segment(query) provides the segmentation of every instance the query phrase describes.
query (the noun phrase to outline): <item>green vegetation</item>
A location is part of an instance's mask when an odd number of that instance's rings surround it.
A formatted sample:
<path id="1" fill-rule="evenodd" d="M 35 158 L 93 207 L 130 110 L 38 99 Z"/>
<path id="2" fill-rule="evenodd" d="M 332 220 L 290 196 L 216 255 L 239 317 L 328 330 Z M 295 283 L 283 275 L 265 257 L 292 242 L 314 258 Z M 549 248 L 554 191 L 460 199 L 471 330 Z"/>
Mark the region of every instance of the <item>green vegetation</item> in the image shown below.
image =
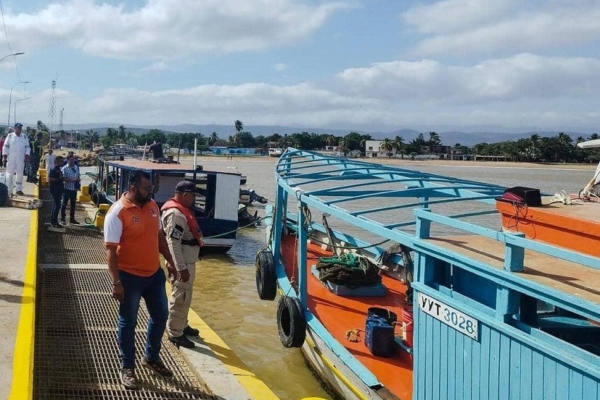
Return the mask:
<path id="1" fill-rule="evenodd" d="M 152 129 L 138 136 L 122 125 L 117 128 L 107 128 L 103 134 L 94 130 L 88 130 L 72 138 L 64 131 L 53 132 L 53 138 L 67 139 L 78 142 L 80 148 L 92 149 L 94 145 L 101 143 L 106 148 L 121 143 L 136 146 L 150 144 L 156 140 L 170 147 L 193 150 L 194 140 L 198 139 L 198 150 L 207 151 L 210 146 L 223 146 L 245 148 L 254 148 L 265 153 L 269 147 L 285 148 L 290 147 L 307 150 L 333 148 L 345 154 L 355 151 L 365 152 L 365 141 L 374 139 L 369 135 L 351 132 L 342 137 L 326 134 L 303 132 L 281 135 L 277 133 L 267 136 L 261 135 L 255 136 L 244 130 L 243 121 L 235 120 L 233 124 L 236 131 L 225 140 L 221 139 L 215 131 L 206 136 L 199 132 L 179 133 L 166 133 L 158 129 Z M 471 147 L 456 143 L 452 148 L 452 153 L 456 155 L 500 156 L 512 161 L 525 162 L 600 162 L 600 149 L 579 149 L 576 144 L 587 139 L 581 136 L 574 140 L 567 134 L 562 132 L 552 137 L 542 137 L 535 133 L 528 138 L 492 143 L 479 143 Z M 408 143 L 399 135 L 393 139 L 387 138 L 382 141 L 381 148 L 390 158 L 395 153 L 400 157 L 413 157 L 421 153 L 422 146 L 433 146 L 442 145 L 442 139 L 438 133 L 429 131 L 427 140 L 422 133 Z M 45 138 L 49 137 L 49 128 L 38 120 L 37 130 L 44 133 Z M 599 139 L 599 135 L 594 133 L 588 139 Z"/>

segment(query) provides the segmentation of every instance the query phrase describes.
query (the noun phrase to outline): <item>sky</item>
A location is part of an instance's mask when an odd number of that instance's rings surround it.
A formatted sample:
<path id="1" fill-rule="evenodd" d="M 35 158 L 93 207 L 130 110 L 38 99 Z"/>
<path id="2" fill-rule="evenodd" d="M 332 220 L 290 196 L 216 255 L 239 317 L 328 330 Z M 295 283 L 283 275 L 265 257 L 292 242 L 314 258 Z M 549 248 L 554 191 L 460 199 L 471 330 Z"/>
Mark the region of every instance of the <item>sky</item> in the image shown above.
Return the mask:
<path id="1" fill-rule="evenodd" d="M 600 130 L 600 0 L 449 0 L 441 1 L 381 0 L 1 0 L 0 57 L 21 51 L 26 54 L 4 58 L 0 63 L 0 125 L 13 121 L 16 107 L 18 121 L 29 124 L 41 120 L 57 129 L 62 109 L 64 124 L 101 123 L 130 126 L 193 124 L 233 125 L 239 119 L 245 126 L 264 125 L 388 132 L 395 130 L 489 132 L 563 131 L 591 134 Z M 54 119 L 50 112 L 53 95 L 55 100 Z"/>

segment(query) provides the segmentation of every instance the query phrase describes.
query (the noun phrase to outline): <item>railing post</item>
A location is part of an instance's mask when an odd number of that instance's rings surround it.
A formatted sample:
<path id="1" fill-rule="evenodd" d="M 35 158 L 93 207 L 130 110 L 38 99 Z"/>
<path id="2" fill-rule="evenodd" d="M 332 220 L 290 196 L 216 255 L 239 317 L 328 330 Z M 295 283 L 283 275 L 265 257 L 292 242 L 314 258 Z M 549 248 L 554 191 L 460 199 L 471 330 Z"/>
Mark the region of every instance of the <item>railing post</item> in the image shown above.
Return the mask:
<path id="1" fill-rule="evenodd" d="M 417 215 L 416 228 L 416 234 L 417 238 L 422 239 L 426 239 L 430 237 L 430 231 L 431 221 Z M 428 208 L 423 208 L 422 211 L 430 212 L 431 210 Z"/>
<path id="2" fill-rule="evenodd" d="M 520 297 L 520 293 L 514 291 L 510 289 L 500 286 L 498 286 L 496 293 L 496 309 L 495 314 L 497 318 L 505 322 L 513 315 L 519 312 Z"/>
<path id="3" fill-rule="evenodd" d="M 272 230 L 273 228 L 272 236 L 273 240 L 272 247 L 273 256 L 276 268 L 281 265 L 280 255 L 281 253 L 281 244 L 282 230 L 284 229 L 285 219 L 285 209 L 286 201 L 284 189 L 278 185 L 277 189 L 276 202 L 272 224 Z"/>
<path id="4" fill-rule="evenodd" d="M 299 295 L 300 301 L 304 310 L 307 306 L 307 280 L 308 276 L 307 265 L 307 247 L 308 231 L 307 224 L 309 223 L 303 210 L 305 204 L 299 199 L 298 208 L 298 283 Z"/>
<path id="5" fill-rule="evenodd" d="M 506 241 L 505 246 L 505 252 L 504 269 L 508 271 L 515 272 L 522 272 L 524 267 L 523 268 L 524 258 L 524 248 L 518 245 L 513 244 Z M 525 237 L 524 233 L 520 232 L 507 232 L 506 234 L 507 236 L 512 235 L 518 237 Z"/>

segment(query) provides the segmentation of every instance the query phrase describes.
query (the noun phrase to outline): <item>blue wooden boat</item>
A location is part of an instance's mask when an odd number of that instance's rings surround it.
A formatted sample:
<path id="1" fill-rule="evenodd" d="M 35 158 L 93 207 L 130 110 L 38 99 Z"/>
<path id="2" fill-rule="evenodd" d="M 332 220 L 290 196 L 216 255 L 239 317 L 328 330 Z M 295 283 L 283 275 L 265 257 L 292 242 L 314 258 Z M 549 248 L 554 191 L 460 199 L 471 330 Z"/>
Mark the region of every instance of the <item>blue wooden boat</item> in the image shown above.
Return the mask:
<path id="1" fill-rule="evenodd" d="M 198 190 L 198 195 L 194 211 L 204 236 L 204 247 L 200 250 L 204 253 L 225 253 L 235 244 L 238 225 L 238 205 L 240 185 L 240 173 L 234 173 L 211 171 L 205 171 L 200 167 L 194 169 L 192 165 L 155 163 L 134 158 L 117 157 L 113 159 L 98 157 L 98 172 L 95 184 L 90 185 L 90 194 L 95 204 L 107 203 L 111 204 L 123 194 L 128 188 L 128 180 L 131 173 L 137 170 L 143 170 L 149 174 L 154 184 L 155 191 L 153 195 L 154 200 L 161 206 L 174 195 L 176 185 L 179 181 L 186 180 L 199 181 L 195 178 L 200 176 L 203 184 Z"/>
<path id="2" fill-rule="evenodd" d="M 276 166 L 277 193 L 274 207 L 268 207 L 268 243 L 256 256 L 256 282 L 260 298 L 273 301 L 279 292 L 277 319 L 280 340 L 285 347 L 300 348 L 310 366 L 336 395 L 345 399 L 483 399 L 551 399 L 588 400 L 600 398 L 600 258 L 526 237 L 523 233 L 505 231 L 495 204 L 505 196 L 505 187 L 345 159 L 324 156 L 313 152 L 289 149 L 280 158 Z M 372 278 L 366 285 L 338 274 L 332 280 L 330 272 L 347 271 Z"/>

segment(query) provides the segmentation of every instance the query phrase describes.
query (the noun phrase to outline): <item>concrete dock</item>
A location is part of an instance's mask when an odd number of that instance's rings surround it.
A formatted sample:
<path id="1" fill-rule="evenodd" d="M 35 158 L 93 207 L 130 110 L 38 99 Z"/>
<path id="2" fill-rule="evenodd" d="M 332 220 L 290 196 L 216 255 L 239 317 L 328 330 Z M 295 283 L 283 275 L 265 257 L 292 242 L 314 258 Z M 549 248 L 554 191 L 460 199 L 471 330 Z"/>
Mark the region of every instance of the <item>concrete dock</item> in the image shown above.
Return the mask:
<path id="1" fill-rule="evenodd" d="M 116 336 L 117 303 L 110 296 L 110 284 L 105 264 L 101 233 L 91 225 L 68 226 L 66 233 L 47 232 L 45 228 L 48 222 L 51 205 L 47 191 L 26 183 L 24 190 L 26 196 L 41 196 L 42 210 L 28 210 L 11 207 L 0 208 L 0 231 L 2 266 L 0 270 L 0 320 L 4 321 L 0 329 L 0 399 L 90 399 L 95 398 L 142 399 L 277 399 L 272 391 L 259 380 L 194 311 L 189 312 L 190 325 L 199 328 L 201 333 L 193 350 L 175 348 L 164 336 L 161 358 L 176 375 L 167 381 L 140 367 L 136 369 L 141 388 L 137 391 L 125 391 L 120 384 L 120 366 Z M 141 306 L 136 331 L 136 348 L 141 358 L 145 330 L 148 317 L 145 307 Z M 96 210 L 91 204 L 77 206 L 76 219 L 81 222 L 93 220 Z"/>

